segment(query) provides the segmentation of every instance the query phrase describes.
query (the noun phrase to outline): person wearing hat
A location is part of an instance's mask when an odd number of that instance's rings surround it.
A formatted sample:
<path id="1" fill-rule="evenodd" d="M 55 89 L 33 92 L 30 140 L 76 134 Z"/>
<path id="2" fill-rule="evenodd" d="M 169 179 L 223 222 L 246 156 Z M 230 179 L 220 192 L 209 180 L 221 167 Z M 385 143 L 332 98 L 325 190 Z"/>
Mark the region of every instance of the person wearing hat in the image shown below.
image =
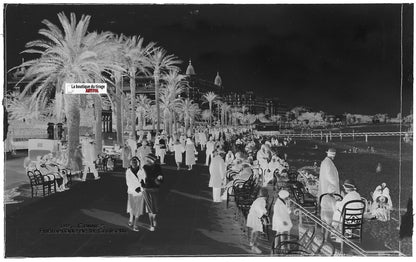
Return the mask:
<path id="1" fill-rule="evenodd" d="M 136 151 L 136 155 L 140 160 L 142 163 L 142 165 L 145 161 L 145 157 L 150 154 L 152 153 L 151 147 L 147 145 L 149 144 L 148 143 L 145 139 L 142 143 L 142 144 Z"/>
<path id="2" fill-rule="evenodd" d="M 280 190 L 278 194 L 278 197 L 275 202 L 273 210 L 272 229 L 272 230 L 276 231 L 276 235 L 286 232 L 289 232 L 291 229 L 293 224 L 290 218 L 290 210 L 287 205 L 288 203 L 286 202 L 289 196 L 289 192 L 285 190 Z"/>
<path id="3" fill-rule="evenodd" d="M 213 201 L 214 202 L 221 202 L 221 189 L 222 187 L 225 183 L 226 166 L 224 161 L 217 151 L 213 151 L 213 158 L 210 165 L 209 170 L 210 174 L 209 187 L 212 187 Z"/>
<path id="4" fill-rule="evenodd" d="M 192 138 L 187 138 L 185 149 L 185 163 L 188 167 L 188 170 L 192 170 L 192 166 L 195 165 L 196 161 L 195 155 L 197 154 L 197 151 L 193 142 L 191 139 Z"/>
<path id="5" fill-rule="evenodd" d="M 145 162 L 143 166 L 143 170 L 145 171 L 145 179 L 141 181 L 141 185 L 143 189 L 143 196 L 147 211 L 149 216 L 150 226 L 150 231 L 154 231 L 156 227 L 156 215 L 158 214 L 159 210 L 158 200 L 159 196 L 159 188 L 163 181 L 163 177 L 162 170 L 159 164 L 156 155 L 150 154 L 145 157 Z"/>
<path id="6" fill-rule="evenodd" d="M 139 231 L 138 222 L 139 217 L 144 214 L 145 210 L 145 206 L 143 196 L 143 190 L 142 186 L 140 182 L 145 179 L 145 174 L 142 168 L 140 168 L 140 161 L 138 157 L 135 156 L 130 159 L 130 167 L 126 171 L 126 179 L 128 199 L 127 202 L 127 213 L 129 213 L 129 219 L 128 226 L 131 227 L 135 231 Z"/>
<path id="7" fill-rule="evenodd" d="M 339 177 L 337 169 L 333 161 L 337 152 L 334 148 L 330 148 L 327 152 L 327 157 L 321 162 L 320 169 L 319 179 L 318 196 L 318 200 L 322 194 L 328 194 L 323 197 L 320 204 L 321 213 L 320 215 L 322 220 L 331 225 L 334 212 L 336 200 L 333 194 L 340 194 L 339 181 Z"/>
<path id="8" fill-rule="evenodd" d="M 344 195 L 342 200 L 338 201 L 336 201 L 335 206 L 335 210 L 333 215 L 332 224 L 335 228 L 340 228 L 342 222 L 342 218 L 341 217 L 342 211 L 345 206 L 347 202 L 355 200 L 361 200 L 361 196 L 360 195 L 356 190 L 357 190 L 354 182 L 352 179 L 346 179 L 343 184 L 342 186 Z M 353 203 L 348 205 L 348 207 L 353 208 L 360 208 L 363 206 L 359 203 Z"/>
<path id="9" fill-rule="evenodd" d="M 206 151 L 205 149 L 206 155 L 206 160 L 205 165 L 208 166 L 212 157 L 212 153 L 214 150 L 215 144 L 214 137 L 210 135 L 209 140 L 206 144 Z"/>
<path id="10" fill-rule="evenodd" d="M 390 212 L 393 207 L 389 191 L 389 189 L 385 183 L 380 184 L 382 185 L 378 185 L 372 194 L 372 199 L 373 201 L 370 207 L 370 218 L 385 222 L 390 220 Z"/>
<path id="11" fill-rule="evenodd" d="M 257 246 L 257 239 L 260 232 L 263 232 L 263 225 L 261 220 L 263 216 L 267 215 L 267 208 L 266 210 L 268 194 L 268 189 L 263 186 L 260 190 L 259 196 L 252 204 L 250 208 L 248 213 L 246 226 L 247 226 L 250 232 L 249 244 L 251 248 L 254 253 L 263 253 Z"/>

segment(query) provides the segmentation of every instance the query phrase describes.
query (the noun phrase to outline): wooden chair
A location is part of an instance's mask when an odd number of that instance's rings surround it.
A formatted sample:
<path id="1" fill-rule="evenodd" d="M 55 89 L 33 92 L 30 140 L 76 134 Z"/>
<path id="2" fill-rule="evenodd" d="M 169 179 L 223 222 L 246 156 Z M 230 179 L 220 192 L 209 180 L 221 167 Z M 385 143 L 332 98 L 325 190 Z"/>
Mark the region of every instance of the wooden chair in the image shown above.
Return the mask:
<path id="1" fill-rule="evenodd" d="M 337 222 L 338 221 L 333 221 L 333 223 L 339 223 L 341 227 L 341 232 L 345 237 L 351 239 L 356 240 L 358 239 L 361 243 L 362 235 L 364 218 L 364 214 L 366 203 L 362 200 L 354 200 L 346 202 L 341 213 L 341 221 Z"/>
<path id="2" fill-rule="evenodd" d="M 336 249 L 334 247 L 330 242 L 325 242 L 320 249 L 318 255 L 323 256 L 334 256 L 335 254 Z"/>
<path id="3" fill-rule="evenodd" d="M 282 254 L 309 253 L 305 251 L 309 246 L 312 242 L 315 236 L 315 227 L 309 227 L 301 237 L 296 241 L 296 236 L 289 234 L 284 234 L 286 233 L 276 235 L 273 241 L 272 246 L 272 254 Z M 280 239 L 285 238 L 289 240 L 282 240 Z"/>
<path id="4" fill-rule="evenodd" d="M 315 197 L 308 192 L 305 191 L 302 183 L 300 182 L 296 182 L 298 183 L 292 183 L 291 185 L 291 189 L 292 195 L 293 195 L 296 202 L 303 207 L 308 211 L 311 213 L 316 215 L 317 209 L 317 201 Z"/>
<path id="5" fill-rule="evenodd" d="M 53 176 L 43 176 L 39 170 L 36 169 L 34 170 L 27 171 L 27 175 L 29 179 L 31 187 L 31 197 L 38 196 L 38 193 L 41 192 L 43 197 L 50 194 L 54 192 L 56 192 L 56 187 L 55 183 L 54 178 Z"/>
<path id="6" fill-rule="evenodd" d="M 337 200 L 342 200 L 343 198 L 340 194 L 334 193 L 333 194 L 329 193 L 326 193 L 321 195 L 320 194 L 316 208 L 316 213 L 319 217 L 320 215 L 320 208 L 323 197 L 328 195 L 332 195 L 337 198 L 339 199 Z"/>

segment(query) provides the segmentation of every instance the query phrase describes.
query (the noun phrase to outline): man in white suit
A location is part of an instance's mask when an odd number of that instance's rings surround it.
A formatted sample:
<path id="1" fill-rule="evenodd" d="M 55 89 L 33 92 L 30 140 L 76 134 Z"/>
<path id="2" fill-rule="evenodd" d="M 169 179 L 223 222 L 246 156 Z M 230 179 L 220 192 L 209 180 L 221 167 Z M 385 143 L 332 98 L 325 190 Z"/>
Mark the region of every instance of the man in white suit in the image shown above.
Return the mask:
<path id="1" fill-rule="evenodd" d="M 339 177 L 337 169 L 333 161 L 337 152 L 334 148 L 330 148 L 327 152 L 327 157 L 321 162 L 319 180 L 318 197 L 324 194 L 330 194 L 323 197 L 320 204 L 321 206 L 321 219 L 331 225 L 335 207 L 336 199 L 333 194 L 340 194 Z"/>

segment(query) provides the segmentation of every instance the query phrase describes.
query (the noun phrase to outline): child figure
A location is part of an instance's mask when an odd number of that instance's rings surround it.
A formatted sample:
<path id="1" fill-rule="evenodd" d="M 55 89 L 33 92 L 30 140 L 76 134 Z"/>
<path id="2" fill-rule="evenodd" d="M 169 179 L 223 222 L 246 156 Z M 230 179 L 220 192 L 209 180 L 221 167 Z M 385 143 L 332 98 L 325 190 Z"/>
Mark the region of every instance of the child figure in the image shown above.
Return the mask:
<path id="1" fill-rule="evenodd" d="M 257 241 L 259 233 L 263 231 L 263 225 L 261 219 L 267 212 L 266 206 L 267 204 L 268 192 L 267 188 L 260 188 L 260 194 L 258 198 L 253 202 L 250 208 L 247 218 L 247 222 L 246 224 L 250 231 L 250 237 L 249 241 L 252 251 L 259 254 L 263 252 L 257 247 Z"/>

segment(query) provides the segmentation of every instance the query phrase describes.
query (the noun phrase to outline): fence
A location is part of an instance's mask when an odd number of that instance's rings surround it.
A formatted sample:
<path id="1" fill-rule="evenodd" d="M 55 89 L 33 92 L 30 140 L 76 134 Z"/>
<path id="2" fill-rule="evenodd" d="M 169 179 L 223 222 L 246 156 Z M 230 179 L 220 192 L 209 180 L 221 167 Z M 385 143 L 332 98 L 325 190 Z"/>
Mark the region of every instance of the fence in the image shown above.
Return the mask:
<path id="1" fill-rule="evenodd" d="M 356 137 L 357 138 L 364 137 L 367 143 L 369 137 L 394 137 L 398 136 L 406 138 L 413 138 L 413 132 L 351 132 L 347 133 L 337 132 L 330 132 L 332 131 L 326 132 L 322 131 L 320 132 L 298 133 L 289 133 L 283 134 L 278 131 L 256 131 L 255 133 L 259 135 L 273 136 L 282 137 L 288 137 L 300 139 L 317 139 L 326 140 L 326 142 L 331 141 L 336 138 L 338 138 L 342 141 L 343 138 L 351 137 L 354 141 Z"/>

